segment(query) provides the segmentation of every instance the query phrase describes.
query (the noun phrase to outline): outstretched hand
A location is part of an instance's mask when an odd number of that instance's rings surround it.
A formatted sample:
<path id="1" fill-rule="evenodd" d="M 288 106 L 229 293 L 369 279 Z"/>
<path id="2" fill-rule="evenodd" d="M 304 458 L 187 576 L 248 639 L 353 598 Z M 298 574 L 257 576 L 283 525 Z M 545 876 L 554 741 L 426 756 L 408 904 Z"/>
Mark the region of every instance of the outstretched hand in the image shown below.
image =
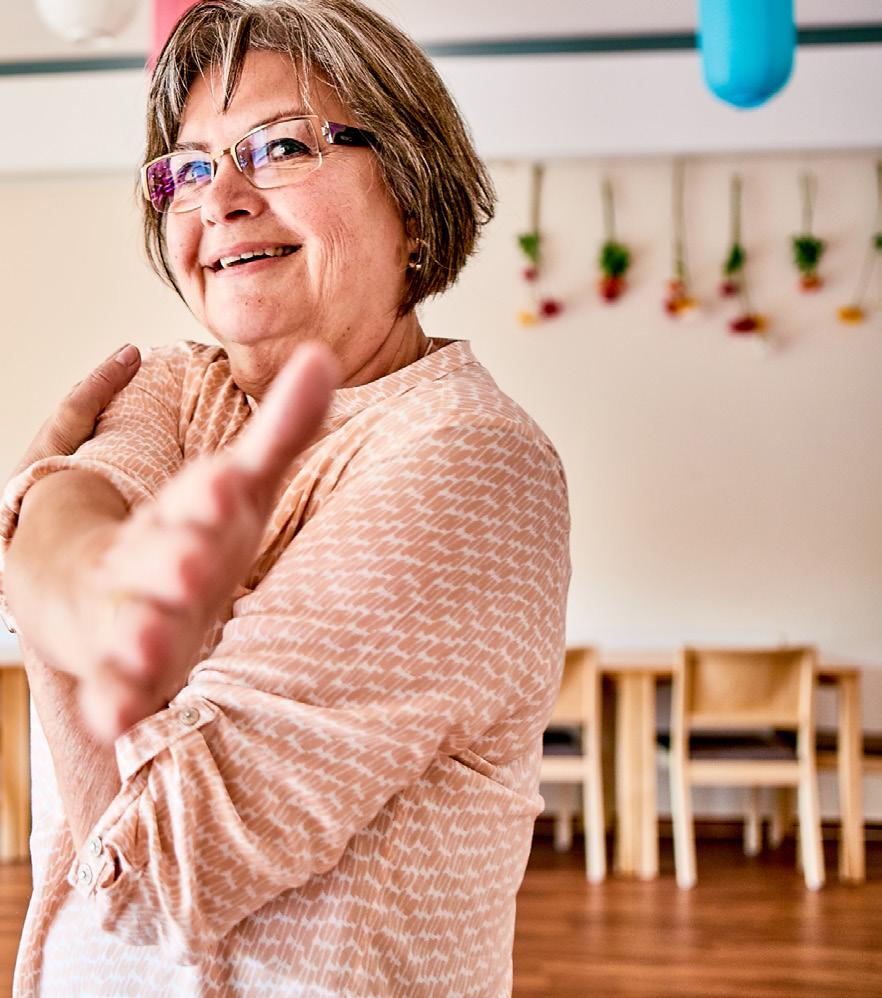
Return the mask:
<path id="1" fill-rule="evenodd" d="M 124 521 L 95 528 L 89 539 L 90 562 L 75 596 L 77 617 L 83 624 L 76 660 L 61 665 L 80 679 L 80 700 L 85 720 L 96 737 L 109 742 L 140 719 L 163 707 L 183 686 L 209 626 L 228 605 L 235 589 L 252 565 L 279 486 L 294 457 L 312 440 L 323 418 L 338 376 L 335 359 L 325 347 L 314 343 L 298 349 L 275 381 L 259 410 L 230 449 L 189 464 L 165 486 L 153 502 L 142 504 Z"/>

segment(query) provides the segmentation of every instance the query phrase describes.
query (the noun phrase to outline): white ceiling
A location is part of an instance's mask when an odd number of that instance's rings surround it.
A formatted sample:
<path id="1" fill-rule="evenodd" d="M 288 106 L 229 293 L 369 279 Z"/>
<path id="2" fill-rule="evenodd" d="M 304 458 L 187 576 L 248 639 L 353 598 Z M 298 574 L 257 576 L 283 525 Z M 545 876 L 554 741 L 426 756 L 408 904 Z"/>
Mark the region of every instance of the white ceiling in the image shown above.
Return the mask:
<path id="1" fill-rule="evenodd" d="M 632 0 L 486 0 L 371 0 L 372 5 L 400 24 L 420 42 L 490 38 L 604 33 L 611 34 L 695 30 L 697 0 L 667 0 L 663 3 Z M 0 61 L 35 60 L 101 54 L 142 54 L 148 49 L 151 29 L 150 0 L 143 0 L 132 25 L 122 36 L 97 48 L 72 45 L 57 38 L 40 22 L 33 0 L 5 0 L 0 7 Z M 797 19 L 801 25 L 882 22 L 882 0 L 796 0 Z"/>

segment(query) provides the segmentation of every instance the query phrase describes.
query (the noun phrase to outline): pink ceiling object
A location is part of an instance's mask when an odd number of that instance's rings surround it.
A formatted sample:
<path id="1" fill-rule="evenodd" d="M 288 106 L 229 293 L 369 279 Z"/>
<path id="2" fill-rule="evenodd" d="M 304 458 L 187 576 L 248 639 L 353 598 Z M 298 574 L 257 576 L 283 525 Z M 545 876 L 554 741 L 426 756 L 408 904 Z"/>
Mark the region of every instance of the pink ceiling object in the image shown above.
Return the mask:
<path id="1" fill-rule="evenodd" d="M 140 0 L 36 0 L 36 8 L 42 20 L 54 32 L 66 40 L 81 43 L 93 42 L 114 37 L 124 30 L 130 23 Z"/>
<path id="2" fill-rule="evenodd" d="M 194 5 L 199 0 L 152 0 L 153 6 L 153 41 L 150 58 L 150 66 L 154 65 L 175 25 L 182 15 Z"/>

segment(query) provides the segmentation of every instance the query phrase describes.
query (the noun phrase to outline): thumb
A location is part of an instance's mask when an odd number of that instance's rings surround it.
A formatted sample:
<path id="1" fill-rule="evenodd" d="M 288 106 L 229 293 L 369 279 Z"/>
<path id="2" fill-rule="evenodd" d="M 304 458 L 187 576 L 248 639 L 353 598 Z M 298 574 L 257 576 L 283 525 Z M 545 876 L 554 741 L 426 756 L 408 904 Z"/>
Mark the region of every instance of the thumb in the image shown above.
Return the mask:
<path id="1" fill-rule="evenodd" d="M 141 358 L 137 348 L 129 344 L 98 365 L 83 381 L 79 382 L 57 406 L 42 426 L 12 473 L 17 474 L 38 460 L 48 457 L 72 454 L 92 435 L 97 418 L 118 392 L 130 382 L 140 368 Z"/>
<path id="2" fill-rule="evenodd" d="M 309 343 L 297 349 L 275 380 L 262 406 L 231 449 L 235 465 L 247 474 L 256 478 L 259 484 L 272 485 L 281 477 L 299 452 L 307 445 L 318 429 L 327 410 L 333 390 L 339 382 L 339 369 L 331 350 L 319 343 Z"/>
<path id="3" fill-rule="evenodd" d="M 141 361 L 140 353 L 135 346 L 128 344 L 101 363 L 70 391 L 61 406 L 62 412 L 67 414 L 69 420 L 84 424 L 88 422 L 88 431 L 90 433 L 96 419 L 112 400 L 133 378 L 139 369 Z"/>

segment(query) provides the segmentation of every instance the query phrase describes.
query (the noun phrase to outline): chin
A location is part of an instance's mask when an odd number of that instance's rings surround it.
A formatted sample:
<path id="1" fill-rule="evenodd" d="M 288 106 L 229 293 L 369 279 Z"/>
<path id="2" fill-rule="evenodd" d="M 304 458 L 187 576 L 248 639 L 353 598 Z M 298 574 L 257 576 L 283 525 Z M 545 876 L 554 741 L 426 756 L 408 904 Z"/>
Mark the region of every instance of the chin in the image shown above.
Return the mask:
<path id="1" fill-rule="evenodd" d="M 278 325 L 278 315 L 274 316 L 275 322 L 268 317 L 263 322 L 259 316 L 252 315 L 240 322 L 232 323 L 228 320 L 220 323 L 209 323 L 208 327 L 212 334 L 224 347 L 235 346 L 246 347 L 281 340 L 290 340 L 297 341 L 306 338 L 290 328 Z"/>

